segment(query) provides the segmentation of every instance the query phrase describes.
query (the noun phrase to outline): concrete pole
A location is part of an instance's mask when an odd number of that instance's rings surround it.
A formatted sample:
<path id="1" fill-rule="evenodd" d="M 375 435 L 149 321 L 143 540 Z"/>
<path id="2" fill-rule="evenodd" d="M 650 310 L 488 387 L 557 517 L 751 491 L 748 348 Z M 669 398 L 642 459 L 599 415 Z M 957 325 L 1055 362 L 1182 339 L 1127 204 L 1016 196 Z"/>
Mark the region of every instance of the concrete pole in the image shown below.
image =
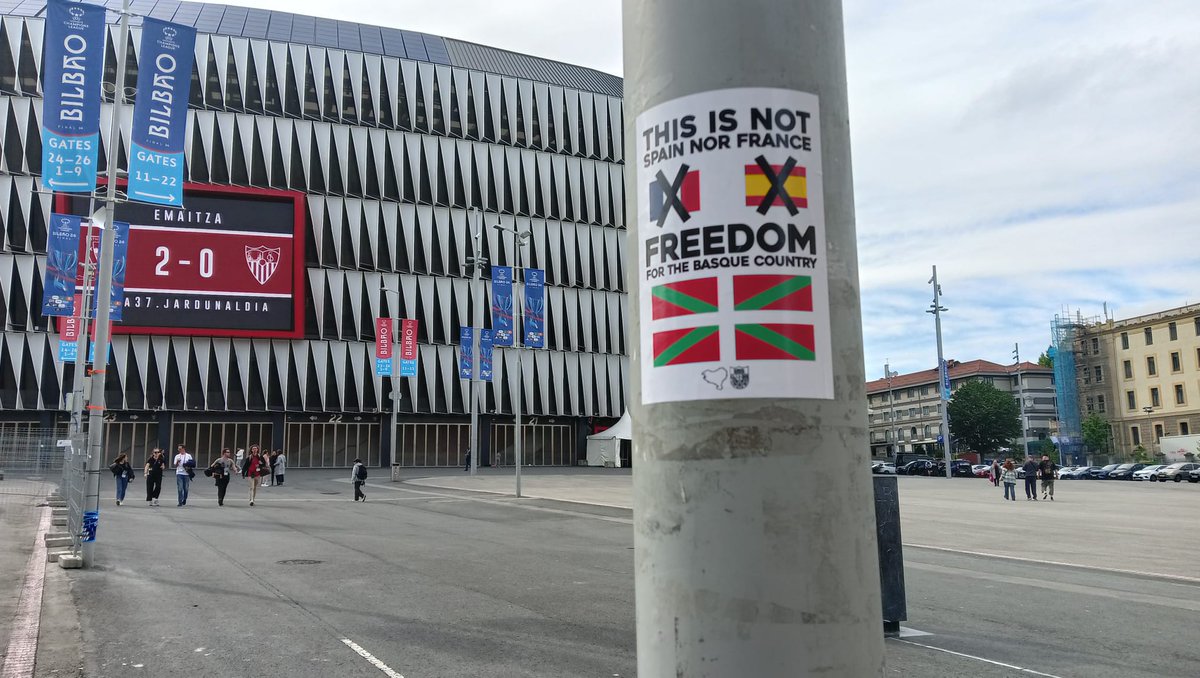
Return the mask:
<path id="1" fill-rule="evenodd" d="M 1016 363 L 1016 371 L 1018 391 L 1018 399 L 1020 411 L 1021 427 L 1020 443 L 1023 454 L 1028 455 L 1028 419 L 1025 407 L 1023 378 L 1022 380 L 1019 353 L 1019 343 L 1015 343 L 1013 355 Z M 1061 454 L 1059 458 L 1061 462 Z"/>
<path id="2" fill-rule="evenodd" d="M 889 390 L 890 422 L 890 426 L 892 430 L 892 445 L 894 446 L 893 453 L 898 452 L 899 439 L 898 436 L 898 430 L 896 426 L 895 407 L 894 408 L 895 395 L 893 387 L 893 378 L 897 375 L 890 370 L 890 364 L 885 363 L 885 373 Z"/>
<path id="3" fill-rule="evenodd" d="M 881 676 L 884 668 L 882 622 L 869 453 L 841 3 L 703 0 L 623 0 L 627 200 L 631 242 L 640 242 L 647 205 L 649 190 L 635 178 L 642 157 L 635 120 L 647 109 L 694 94 L 739 87 L 779 88 L 818 96 L 825 235 L 816 252 L 827 260 L 832 399 L 732 398 L 644 404 L 643 371 L 653 369 L 650 346 L 641 343 L 641 287 L 637 267 L 630 265 L 630 410 L 633 421 L 635 565 L 638 675 L 647 676 L 856 676 Z M 700 211 L 688 224 L 708 224 Z M 736 185 L 724 204 L 735 205 Z"/>
<path id="4" fill-rule="evenodd" d="M 398 448 L 398 412 L 401 396 L 399 389 L 400 375 L 400 360 L 395 347 L 395 341 L 402 324 L 400 318 L 390 318 L 390 323 L 392 330 L 391 337 L 392 353 L 391 372 L 390 376 L 391 382 L 391 410 L 389 440 L 390 464 L 400 464 L 397 456 Z M 397 300 L 396 308 L 399 308 L 400 293 L 396 290 Z M 385 292 L 390 291 L 385 288 Z"/>
<path id="5" fill-rule="evenodd" d="M 940 305 L 940 285 L 937 279 L 936 266 L 933 266 L 933 274 L 931 280 L 934 290 L 934 298 L 932 306 L 928 312 L 932 313 L 935 318 L 936 341 L 939 370 L 939 380 L 938 389 L 940 401 L 942 432 L 942 443 L 946 477 L 952 478 L 951 455 L 951 437 L 948 412 L 948 404 L 949 400 L 946 385 L 949 381 L 949 366 L 944 362 L 942 335 L 940 316 L 945 309 Z"/>
<path id="6" fill-rule="evenodd" d="M 472 288 L 472 307 L 471 311 L 472 341 L 477 353 L 472 368 L 472 377 L 469 388 L 470 398 L 470 476 L 476 476 L 479 464 L 480 435 L 478 417 L 480 407 L 479 388 L 481 348 L 479 338 L 483 324 L 482 309 L 477 301 L 483 294 L 478 294 L 481 281 L 482 271 L 485 261 L 482 257 L 482 218 L 478 209 L 472 209 L 475 225 L 474 243 L 475 255 L 469 262 L 474 268 Z"/>
<path id="7" fill-rule="evenodd" d="M 129 32 L 130 0 L 123 0 L 119 32 L 119 43 L 115 50 L 117 57 L 114 97 L 107 150 L 107 181 L 99 264 L 97 268 L 95 350 L 88 408 L 88 459 L 84 511 L 99 511 L 99 477 L 104 449 L 104 414 L 106 407 L 105 389 L 110 337 L 110 316 L 113 258 L 115 242 L 115 214 L 117 199 L 117 173 L 120 119 L 124 89 L 126 56 Z M 82 546 L 83 565 L 90 568 L 94 563 L 94 542 L 84 542 Z"/>

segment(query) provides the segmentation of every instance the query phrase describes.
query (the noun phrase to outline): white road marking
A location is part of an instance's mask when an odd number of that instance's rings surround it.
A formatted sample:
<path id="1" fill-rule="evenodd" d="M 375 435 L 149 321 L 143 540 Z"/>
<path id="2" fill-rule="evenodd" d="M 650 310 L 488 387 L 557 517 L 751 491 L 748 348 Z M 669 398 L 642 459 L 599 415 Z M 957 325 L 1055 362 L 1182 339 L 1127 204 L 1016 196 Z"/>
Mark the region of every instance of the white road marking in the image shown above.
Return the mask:
<path id="1" fill-rule="evenodd" d="M 1018 666 L 963 653 L 958 652 L 934 646 L 903 639 L 891 639 L 892 641 L 907 644 L 978 661 L 1032 675 L 1041 676 L 1048 678 L 1062 678 L 1062 677 Z"/>
<path id="2" fill-rule="evenodd" d="M 1007 555 L 911 543 L 903 543 L 903 546 L 907 547 L 951 553 L 1000 559 L 1035 564 L 1058 566 L 1112 573 L 1173 580 L 1190 584 L 1200 584 L 1200 578 L 1135 570 L 1123 569 L 1048 560 L 1036 559 Z"/>
<path id="3" fill-rule="evenodd" d="M 45 508 L 35 536 L 35 542 L 27 564 L 25 577 L 19 595 L 16 613 L 13 620 L 12 629 L 0 674 L 1 678 L 29 678 L 34 675 L 44 586 L 47 551 L 44 538 L 51 525 L 51 509 Z"/>
<path id="4" fill-rule="evenodd" d="M 934 634 L 903 626 L 900 626 L 899 638 L 930 636 L 934 635 Z"/>
<path id="5" fill-rule="evenodd" d="M 342 638 L 341 641 L 373 665 L 390 678 L 404 678 L 403 676 L 389 667 L 363 648 L 347 638 Z"/>

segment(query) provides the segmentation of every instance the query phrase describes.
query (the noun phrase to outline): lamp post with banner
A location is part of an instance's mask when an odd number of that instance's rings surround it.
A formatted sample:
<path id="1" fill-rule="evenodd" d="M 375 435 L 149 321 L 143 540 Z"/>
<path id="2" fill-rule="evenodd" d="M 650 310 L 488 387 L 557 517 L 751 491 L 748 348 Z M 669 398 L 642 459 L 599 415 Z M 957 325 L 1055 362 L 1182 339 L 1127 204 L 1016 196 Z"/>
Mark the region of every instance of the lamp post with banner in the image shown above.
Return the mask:
<path id="1" fill-rule="evenodd" d="M 533 231 L 495 224 L 497 230 L 514 234 L 516 241 L 516 267 L 492 266 L 493 280 L 493 341 L 495 346 L 510 346 L 516 350 L 516 394 L 513 399 L 514 431 L 515 497 L 522 497 L 521 472 L 523 457 L 522 405 L 524 385 L 522 359 L 522 348 L 543 348 L 544 341 L 544 273 L 542 269 L 524 268 L 522 253 L 522 248 L 528 245 Z M 518 270 L 525 286 L 524 301 L 519 312 L 513 288 Z"/>

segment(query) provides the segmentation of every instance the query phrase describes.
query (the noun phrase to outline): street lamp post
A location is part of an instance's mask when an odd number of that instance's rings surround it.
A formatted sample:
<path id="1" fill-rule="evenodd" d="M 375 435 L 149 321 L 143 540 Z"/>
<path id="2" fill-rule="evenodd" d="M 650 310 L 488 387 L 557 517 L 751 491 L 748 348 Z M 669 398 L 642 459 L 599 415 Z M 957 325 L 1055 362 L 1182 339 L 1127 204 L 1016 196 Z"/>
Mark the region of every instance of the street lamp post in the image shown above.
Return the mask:
<path id="1" fill-rule="evenodd" d="M 389 439 L 390 463 L 394 465 L 398 464 L 397 449 L 398 410 L 401 397 L 399 386 L 399 360 L 395 352 L 395 338 L 398 332 L 397 326 L 399 319 L 392 316 L 396 313 L 389 313 L 389 324 L 391 328 L 392 346 L 392 360 L 390 373 L 391 385 L 391 419 Z M 395 310 L 400 308 L 400 290 L 393 290 L 388 288 L 385 283 L 381 281 L 380 290 L 386 294 L 396 294 Z"/>
<path id="2" fill-rule="evenodd" d="M 889 400 L 889 420 L 892 436 L 889 446 L 893 459 L 898 451 L 898 431 L 896 427 L 895 407 L 894 406 L 895 394 L 893 388 L 893 379 L 898 373 L 891 371 L 889 363 L 885 363 L 885 375 L 887 380 Z"/>
<path id="3" fill-rule="evenodd" d="M 948 413 L 949 389 L 949 367 L 944 361 L 940 314 L 949 310 L 941 306 L 940 299 L 940 285 L 937 279 L 936 265 L 932 267 L 932 277 L 929 282 L 934 286 L 934 300 L 927 312 L 935 315 L 935 324 L 938 362 L 939 366 L 939 389 L 941 406 L 943 457 L 944 455 L 946 478 L 952 478 L 952 472 L 950 445 L 950 430 Z"/>
<path id="4" fill-rule="evenodd" d="M 1029 454 L 1028 443 L 1028 421 L 1024 397 L 1024 386 L 1021 371 L 1021 365 L 1019 355 L 1019 344 L 1015 343 L 1014 346 L 1013 356 L 1016 364 L 1016 371 L 1018 391 L 1018 399 L 1020 410 L 1021 427 L 1022 427 L 1020 439 L 1022 453 L 1025 457 Z"/>
<path id="5" fill-rule="evenodd" d="M 471 306 L 468 310 L 472 327 L 472 345 L 479 346 L 478 334 L 483 326 L 482 314 L 475 314 L 477 294 L 483 268 L 488 265 L 488 259 L 482 255 L 482 219 L 478 209 L 473 209 L 475 231 L 473 236 L 475 245 L 474 256 L 467 258 L 466 264 L 473 269 L 471 296 Z M 478 422 L 479 412 L 479 395 L 480 359 L 472 360 L 472 377 L 469 385 L 470 413 L 470 475 L 476 475 L 479 464 L 480 434 Z"/>
<path id="6" fill-rule="evenodd" d="M 515 437 L 514 441 L 515 487 L 515 497 L 522 497 L 521 482 L 521 475 L 523 444 L 522 418 L 523 382 L 522 359 L 522 344 L 524 340 L 524 314 L 523 303 L 519 313 L 514 299 L 513 310 L 513 322 L 514 328 L 513 347 L 516 351 L 516 396 L 513 404 Z M 527 245 L 532 233 L 529 229 L 522 231 L 495 223 L 494 228 L 514 234 L 516 238 L 516 264 L 513 277 L 515 282 L 518 271 L 523 271 L 522 248 Z M 524 276 L 522 272 L 521 279 L 524 285 Z"/>

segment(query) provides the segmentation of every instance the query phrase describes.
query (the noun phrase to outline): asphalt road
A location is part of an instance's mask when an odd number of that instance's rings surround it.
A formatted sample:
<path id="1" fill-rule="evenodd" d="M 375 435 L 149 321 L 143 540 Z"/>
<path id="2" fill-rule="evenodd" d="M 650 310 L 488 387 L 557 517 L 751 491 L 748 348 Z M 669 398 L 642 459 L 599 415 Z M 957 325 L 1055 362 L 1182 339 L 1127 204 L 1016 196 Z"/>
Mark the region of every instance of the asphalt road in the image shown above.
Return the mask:
<path id="1" fill-rule="evenodd" d="M 237 484 L 226 507 L 217 508 L 211 483 L 199 477 L 189 507 L 149 508 L 135 499 L 121 508 L 105 504 L 99 529 L 98 568 L 68 573 L 78 619 L 82 676 L 380 676 L 382 670 L 363 654 L 406 678 L 470 676 L 635 676 L 632 539 L 629 511 L 542 500 L 522 500 L 372 480 L 367 503 L 354 503 L 343 473 L 291 472 L 287 487 L 262 490 L 257 507 L 248 507 Z M 1089 560 L 1105 549 L 1120 566 L 1133 559 L 1120 539 L 1100 536 L 1059 538 L 1062 517 L 1086 511 L 1091 491 L 1105 505 L 1109 491 L 1130 497 L 1120 508 L 1132 523 L 1161 521 L 1164 509 L 1184 517 L 1200 503 L 1200 488 L 1192 487 L 1063 487 L 1055 504 L 999 502 L 982 484 L 904 478 L 905 540 L 936 548 L 905 548 L 910 628 L 925 634 L 887 641 L 888 675 L 921 677 L 1042 675 L 1079 678 L 1195 676 L 1200 665 L 1200 580 L 1111 573 Z M 1087 543 L 1085 568 L 1041 563 L 1042 543 L 1067 552 L 1076 541 Z M 46 666 L 69 667 L 71 650 L 61 634 L 46 651 Z M 1178 556 L 1154 554 L 1150 564 L 1174 567 Z M 50 606 L 44 624 L 55 625 L 62 610 Z"/>

